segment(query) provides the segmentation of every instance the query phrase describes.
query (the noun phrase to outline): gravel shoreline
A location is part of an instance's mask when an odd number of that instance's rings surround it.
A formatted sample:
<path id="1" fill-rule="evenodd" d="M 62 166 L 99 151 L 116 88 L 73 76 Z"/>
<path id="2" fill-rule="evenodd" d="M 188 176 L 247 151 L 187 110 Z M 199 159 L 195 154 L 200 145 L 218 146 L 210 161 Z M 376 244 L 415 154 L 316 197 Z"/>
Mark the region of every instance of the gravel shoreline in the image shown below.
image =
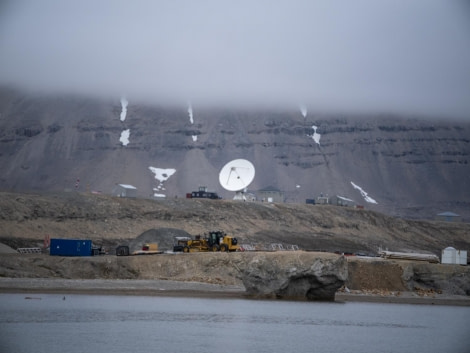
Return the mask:
<path id="1" fill-rule="evenodd" d="M 455 306 L 470 306 L 470 297 L 465 296 L 449 295 L 421 296 L 413 292 L 403 292 L 399 295 L 383 295 L 348 293 L 337 293 L 335 297 L 335 302 L 364 302 L 383 303 L 406 304 L 442 305 Z"/>
<path id="2" fill-rule="evenodd" d="M 53 293 L 62 294 L 118 295 L 166 296 L 181 297 L 239 298 L 249 298 L 243 286 L 213 284 L 198 282 L 162 280 L 112 280 L 90 279 L 8 278 L 0 278 L 0 293 L 49 294 Z M 410 304 L 444 305 L 461 306 L 470 306 L 470 297 L 465 296 L 447 295 L 421 296 L 412 292 L 402 292 L 398 295 L 378 295 L 366 293 L 352 293 L 338 292 L 334 300 L 339 303 L 354 302 L 364 302 Z"/>
<path id="3" fill-rule="evenodd" d="M 112 280 L 90 279 L 51 279 L 47 278 L 43 279 L 31 278 L 0 278 L 0 293 L 65 293 L 104 295 L 128 295 L 163 296 L 183 296 L 206 297 L 242 297 L 246 294 L 244 287 L 229 285 L 222 285 L 197 282 L 162 280 Z"/>

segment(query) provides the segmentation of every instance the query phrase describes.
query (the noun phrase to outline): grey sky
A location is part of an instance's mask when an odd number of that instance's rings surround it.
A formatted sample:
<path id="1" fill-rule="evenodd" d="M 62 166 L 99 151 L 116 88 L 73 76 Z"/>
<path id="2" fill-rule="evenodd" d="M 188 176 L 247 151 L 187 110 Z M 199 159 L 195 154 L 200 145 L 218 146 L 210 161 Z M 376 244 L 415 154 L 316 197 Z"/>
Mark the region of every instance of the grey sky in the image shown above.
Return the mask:
<path id="1" fill-rule="evenodd" d="M 48 92 L 74 92 L 115 96 L 126 95 L 130 101 L 143 99 L 156 103 L 192 101 L 194 103 L 283 105 L 287 107 L 303 103 L 311 110 L 406 112 L 470 117 L 470 8 L 465 0 L 367 0 L 343 1 L 283 0 L 210 0 L 206 1 L 178 0 L 159 1 L 93 0 L 70 1 L 50 0 L 5 1 L 0 7 L 0 83 L 8 83 Z"/>

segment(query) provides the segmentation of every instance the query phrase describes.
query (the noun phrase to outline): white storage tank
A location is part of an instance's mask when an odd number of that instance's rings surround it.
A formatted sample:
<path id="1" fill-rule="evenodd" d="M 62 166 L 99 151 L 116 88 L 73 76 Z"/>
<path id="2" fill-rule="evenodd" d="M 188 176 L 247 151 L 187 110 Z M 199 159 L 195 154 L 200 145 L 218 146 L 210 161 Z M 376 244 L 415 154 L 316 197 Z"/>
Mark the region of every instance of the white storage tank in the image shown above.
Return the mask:
<path id="1" fill-rule="evenodd" d="M 442 252 L 441 263 L 444 264 L 454 264 L 467 265 L 467 251 L 465 250 L 456 250 L 455 248 L 451 247 L 446 247 Z"/>

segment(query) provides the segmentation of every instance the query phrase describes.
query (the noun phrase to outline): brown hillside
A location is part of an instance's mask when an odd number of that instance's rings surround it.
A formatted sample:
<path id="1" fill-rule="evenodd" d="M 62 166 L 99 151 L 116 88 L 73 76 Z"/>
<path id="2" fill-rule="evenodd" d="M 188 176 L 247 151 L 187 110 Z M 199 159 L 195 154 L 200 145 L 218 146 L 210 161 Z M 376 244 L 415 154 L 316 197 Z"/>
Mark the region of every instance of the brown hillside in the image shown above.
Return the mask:
<path id="1" fill-rule="evenodd" d="M 200 234 L 213 229 L 220 229 L 238 238 L 239 243 L 268 248 L 273 243 L 279 243 L 286 247 L 296 245 L 301 249 L 376 254 L 379 248 L 397 251 L 410 251 L 429 252 L 439 255 L 444 247 L 451 246 L 460 249 L 470 249 L 470 225 L 463 223 L 450 223 L 427 221 L 413 221 L 390 217 L 376 212 L 345 207 L 297 204 L 272 204 L 257 202 L 252 203 L 222 200 L 184 199 L 179 198 L 162 200 L 130 199 L 83 193 L 24 194 L 1 192 L 0 197 L 0 241 L 14 248 L 21 247 L 41 246 L 46 235 L 52 238 L 74 238 L 91 239 L 97 244 L 106 245 L 112 252 L 117 245 L 127 243 L 149 229 L 170 228 L 183 230 L 193 235 Z"/>

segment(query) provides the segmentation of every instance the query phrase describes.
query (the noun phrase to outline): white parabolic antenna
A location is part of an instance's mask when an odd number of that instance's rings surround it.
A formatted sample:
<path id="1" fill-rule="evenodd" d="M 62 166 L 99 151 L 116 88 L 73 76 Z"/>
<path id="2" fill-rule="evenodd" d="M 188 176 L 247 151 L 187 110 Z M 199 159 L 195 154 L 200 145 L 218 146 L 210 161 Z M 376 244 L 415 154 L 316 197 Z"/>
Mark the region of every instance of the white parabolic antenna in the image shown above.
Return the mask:
<path id="1" fill-rule="evenodd" d="M 247 160 L 243 159 L 237 159 L 231 161 L 224 166 L 221 170 L 219 174 L 219 181 L 222 187 L 229 191 L 243 191 L 253 181 L 255 174 L 255 169 L 252 163 Z"/>

